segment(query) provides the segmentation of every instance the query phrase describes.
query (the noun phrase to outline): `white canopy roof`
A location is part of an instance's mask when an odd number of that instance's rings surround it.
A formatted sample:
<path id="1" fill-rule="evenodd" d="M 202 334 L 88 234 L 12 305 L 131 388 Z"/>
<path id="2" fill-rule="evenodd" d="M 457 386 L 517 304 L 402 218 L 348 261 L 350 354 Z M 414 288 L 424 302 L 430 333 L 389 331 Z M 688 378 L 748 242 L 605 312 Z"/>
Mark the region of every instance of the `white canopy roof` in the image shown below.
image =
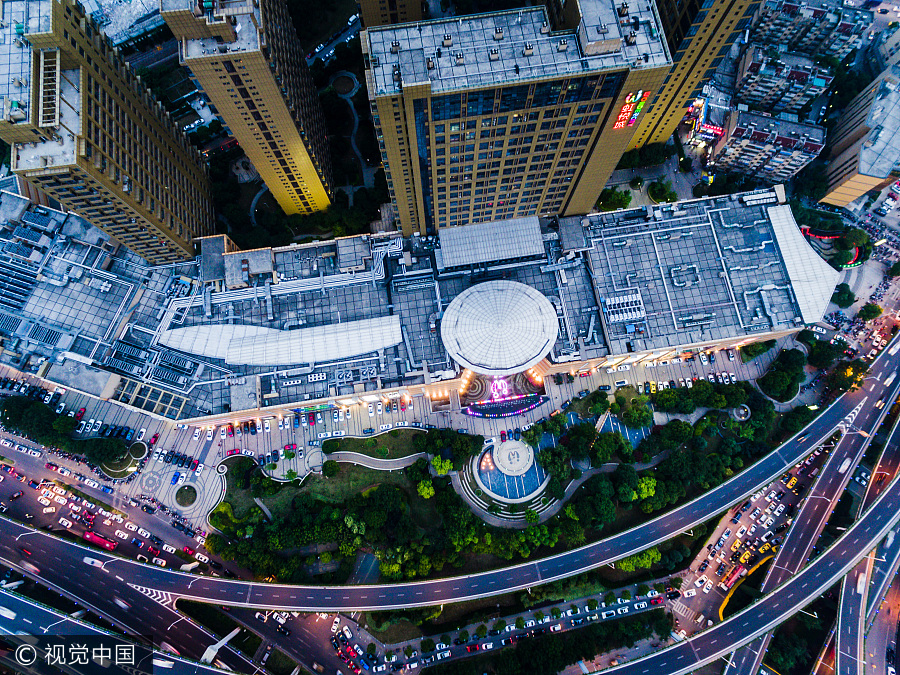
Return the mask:
<path id="1" fill-rule="evenodd" d="M 804 323 L 815 323 L 822 319 L 841 274 L 818 255 L 806 240 L 798 228 L 789 205 L 780 205 L 767 208 L 776 237 L 778 246 L 786 267 Z"/>
<path id="2" fill-rule="evenodd" d="M 399 316 L 394 315 L 287 331 L 258 326 L 218 324 L 192 326 L 165 331 L 159 340 L 162 345 L 185 352 L 222 360 L 230 364 L 241 365 L 272 366 L 337 361 L 386 348 L 401 343 L 402 337 Z"/>
<path id="3" fill-rule="evenodd" d="M 475 285 L 462 292 L 448 305 L 441 322 L 441 338 L 450 355 L 456 362 L 469 369 L 486 375 L 501 376 L 522 372 L 541 361 L 552 348 L 558 336 L 559 324 L 555 308 L 545 296 L 534 288 L 517 282 L 497 280 Z"/>

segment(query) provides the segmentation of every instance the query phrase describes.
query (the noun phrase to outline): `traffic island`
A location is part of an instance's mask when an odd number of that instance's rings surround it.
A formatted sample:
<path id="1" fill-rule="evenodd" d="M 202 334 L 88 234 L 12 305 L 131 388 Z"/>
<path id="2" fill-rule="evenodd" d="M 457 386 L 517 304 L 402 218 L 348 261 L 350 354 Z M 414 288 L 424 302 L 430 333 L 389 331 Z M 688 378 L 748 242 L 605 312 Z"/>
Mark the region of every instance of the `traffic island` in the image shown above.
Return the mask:
<path id="1" fill-rule="evenodd" d="M 175 496 L 176 503 L 182 507 L 189 507 L 193 505 L 197 498 L 197 490 L 192 486 L 185 485 L 178 489 Z"/>

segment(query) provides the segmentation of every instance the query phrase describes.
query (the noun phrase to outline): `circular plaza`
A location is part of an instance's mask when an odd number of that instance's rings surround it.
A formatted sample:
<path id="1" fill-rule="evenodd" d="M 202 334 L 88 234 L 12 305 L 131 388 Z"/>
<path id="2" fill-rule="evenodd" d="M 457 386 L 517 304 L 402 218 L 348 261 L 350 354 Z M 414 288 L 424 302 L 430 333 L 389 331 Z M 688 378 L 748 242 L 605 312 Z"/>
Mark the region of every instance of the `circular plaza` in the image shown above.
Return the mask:
<path id="1" fill-rule="evenodd" d="M 544 470 L 535 460 L 535 454 L 532 447 L 520 440 L 508 440 L 488 439 L 473 471 L 476 482 L 481 489 L 499 501 L 510 503 L 526 502 L 541 491 L 549 477 Z"/>

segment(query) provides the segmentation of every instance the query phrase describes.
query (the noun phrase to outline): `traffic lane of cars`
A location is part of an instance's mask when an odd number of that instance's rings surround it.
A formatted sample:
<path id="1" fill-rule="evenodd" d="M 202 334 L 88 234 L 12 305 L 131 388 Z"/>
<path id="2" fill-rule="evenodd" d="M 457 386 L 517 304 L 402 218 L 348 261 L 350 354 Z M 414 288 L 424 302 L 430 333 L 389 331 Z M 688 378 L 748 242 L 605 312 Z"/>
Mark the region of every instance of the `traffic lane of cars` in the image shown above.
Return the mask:
<path id="1" fill-rule="evenodd" d="M 157 646 L 164 640 L 174 646 L 181 655 L 197 660 L 202 656 L 207 646 L 216 640 L 193 622 L 182 621 L 182 615 L 162 604 L 151 601 L 139 591 L 131 587 L 129 583 L 140 584 L 140 576 L 131 576 L 114 562 L 104 568 L 85 562 L 85 557 L 94 560 L 106 557 L 101 554 L 79 550 L 80 555 L 70 555 L 72 551 L 63 546 L 64 541 L 51 538 L 29 536 L 19 541 L 0 539 L 0 549 L 4 557 L 26 570 L 33 577 L 44 580 L 71 596 L 80 603 L 86 603 L 111 620 L 136 635 L 150 636 Z M 229 667 L 238 672 L 248 672 L 249 662 L 227 647 L 219 651 L 219 658 Z M 27 547 L 31 555 L 22 552 L 20 547 Z"/>

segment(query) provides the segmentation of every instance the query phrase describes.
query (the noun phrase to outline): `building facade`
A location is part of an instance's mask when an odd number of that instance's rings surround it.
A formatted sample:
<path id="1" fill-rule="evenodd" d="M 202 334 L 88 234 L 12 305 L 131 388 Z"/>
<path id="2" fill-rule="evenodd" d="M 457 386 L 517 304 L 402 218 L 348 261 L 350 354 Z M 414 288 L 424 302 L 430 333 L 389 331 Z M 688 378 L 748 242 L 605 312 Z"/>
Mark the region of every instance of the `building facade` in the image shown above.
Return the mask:
<path id="1" fill-rule="evenodd" d="M 833 79 L 830 69 L 816 65 L 814 61 L 803 55 L 777 52 L 774 48 L 750 44 L 741 59 L 736 79 L 735 99 L 753 108 L 774 113 L 780 112 L 797 113 L 805 106 L 828 89 Z"/>
<path id="2" fill-rule="evenodd" d="M 367 27 L 419 21 L 422 17 L 422 0 L 358 0 L 363 27 Z"/>
<path id="3" fill-rule="evenodd" d="M 770 184 L 774 184 L 789 180 L 811 161 L 817 157 L 824 147 L 825 139 L 825 129 L 815 125 L 796 122 L 796 116 L 773 117 L 767 114 L 750 112 L 743 110 L 735 110 L 730 113 L 724 135 L 714 144 L 711 154 L 710 170 L 727 170 L 753 176 Z"/>
<path id="4" fill-rule="evenodd" d="M 649 107 L 632 139 L 629 149 L 637 148 L 650 143 L 667 142 L 680 124 L 689 107 L 701 92 L 703 84 L 711 78 L 733 44 L 749 26 L 761 0 L 705 0 L 701 3 L 696 0 L 661 0 L 659 7 L 667 40 L 672 54 L 673 64 L 661 87 L 653 93 Z"/>
<path id="5" fill-rule="evenodd" d="M 825 55 L 843 60 L 874 23 L 874 14 L 870 11 L 845 6 L 840 0 L 807 0 L 800 2 L 785 0 L 764 0 L 754 18 L 751 39 L 755 43 L 777 46 L 783 50 L 812 56 Z"/>
<path id="6" fill-rule="evenodd" d="M 871 190 L 881 189 L 900 176 L 900 85 L 900 66 L 891 66 L 851 101 L 839 118 L 832 134 L 830 154 L 827 167 L 828 187 L 827 194 L 819 201 L 838 206 L 845 206 Z"/>
<path id="7" fill-rule="evenodd" d="M 0 138 L 12 145 L 12 170 L 153 264 L 166 263 L 194 257 L 193 237 L 211 233 L 214 225 L 208 177 L 199 155 L 144 86 L 78 3 L 71 0 L 14 0 L 4 5 L 2 56 L 7 72 L 0 96 Z"/>
<path id="8" fill-rule="evenodd" d="M 553 32 L 544 7 L 371 29 L 362 33 L 368 92 L 395 213 L 404 233 L 432 233 L 443 227 L 523 216 L 589 212 L 626 147 L 650 97 L 668 70 L 670 61 L 653 4 L 638 13 L 608 0 L 589 0 L 579 5 L 585 16 L 567 16 L 570 28 Z"/>
<path id="9" fill-rule="evenodd" d="M 330 157 L 321 107 L 292 22 L 283 0 L 239 0 L 235 1 L 161 0 L 162 15 L 179 41 L 181 63 L 188 67 L 231 133 L 237 140 L 286 214 L 309 213 L 325 209 L 331 204 L 332 185 Z"/>

